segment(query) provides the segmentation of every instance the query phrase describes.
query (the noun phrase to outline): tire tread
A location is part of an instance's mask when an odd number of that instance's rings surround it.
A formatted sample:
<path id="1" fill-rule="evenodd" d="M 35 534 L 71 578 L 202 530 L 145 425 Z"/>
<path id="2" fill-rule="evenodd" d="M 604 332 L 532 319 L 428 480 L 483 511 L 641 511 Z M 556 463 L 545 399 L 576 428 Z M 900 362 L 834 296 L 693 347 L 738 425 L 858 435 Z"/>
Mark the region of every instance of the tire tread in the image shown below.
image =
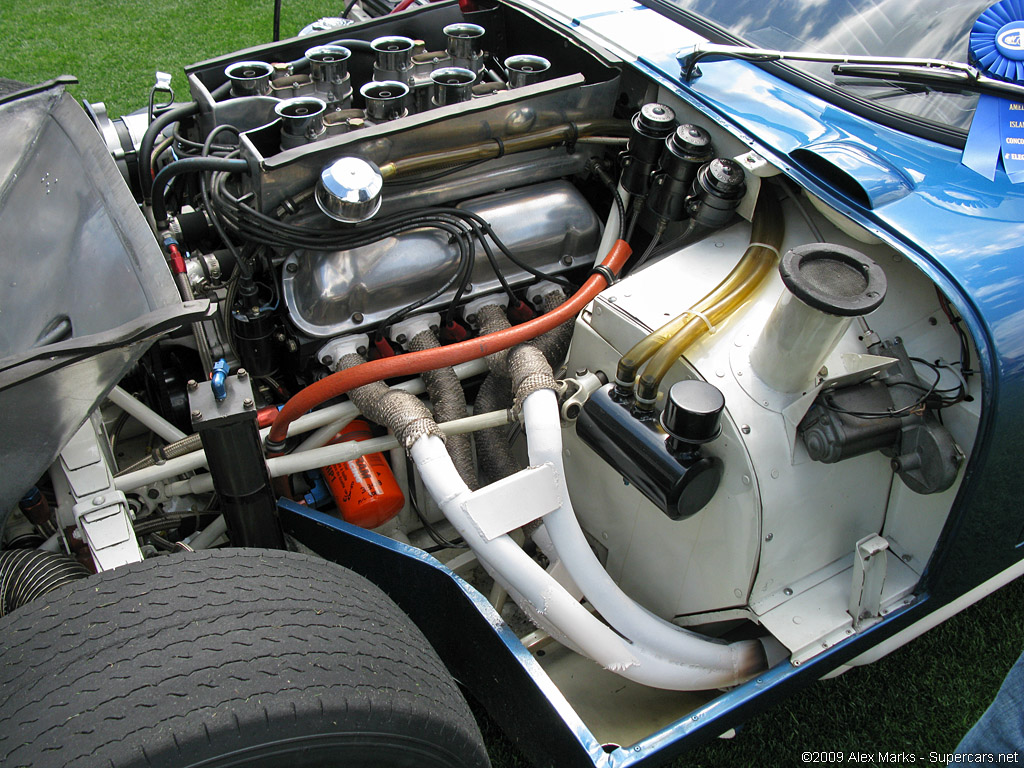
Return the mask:
<path id="1" fill-rule="evenodd" d="M 171 555 L 109 571 L 54 591 L 0 621 L 0 676 L 7 699 L 0 703 L 0 765 L 45 768 L 72 766 L 176 766 L 236 746 L 251 735 L 318 733 L 338 722 L 358 731 L 391 728 L 421 734 L 445 745 L 467 765 L 487 765 L 479 732 L 459 689 L 421 633 L 378 588 L 352 572 L 316 558 L 294 553 L 257 550 L 215 550 Z"/>

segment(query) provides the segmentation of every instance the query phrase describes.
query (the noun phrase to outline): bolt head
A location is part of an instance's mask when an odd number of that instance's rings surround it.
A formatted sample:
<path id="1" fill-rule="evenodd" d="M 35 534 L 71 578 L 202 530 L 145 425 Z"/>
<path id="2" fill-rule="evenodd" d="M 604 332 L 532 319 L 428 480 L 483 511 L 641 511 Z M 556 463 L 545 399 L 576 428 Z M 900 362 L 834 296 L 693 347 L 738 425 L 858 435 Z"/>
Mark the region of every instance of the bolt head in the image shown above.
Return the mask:
<path id="1" fill-rule="evenodd" d="M 321 362 L 326 366 L 333 365 L 334 359 L 332 355 L 325 355 L 321 358 Z"/>
<path id="2" fill-rule="evenodd" d="M 407 340 L 407 338 L 406 334 L 398 334 L 395 339 L 397 343 L 401 344 L 405 344 Z"/>
<path id="3" fill-rule="evenodd" d="M 247 378 L 248 374 L 247 370 L 243 368 L 239 368 L 236 374 L 238 378 L 243 380 Z"/>
<path id="4" fill-rule="evenodd" d="M 187 387 L 188 391 L 193 392 L 198 389 L 198 381 L 190 379 L 187 383 Z"/>
<path id="5" fill-rule="evenodd" d="M 201 420 L 203 417 L 203 413 L 199 410 L 193 410 L 191 413 L 192 420 L 195 421 Z"/>
<path id="6" fill-rule="evenodd" d="M 357 312 L 352 315 L 352 322 L 356 324 L 361 324 L 364 319 L 363 313 Z"/>
<path id="7" fill-rule="evenodd" d="M 294 262 L 289 262 L 286 266 L 286 271 L 290 274 L 294 274 L 298 272 L 299 268 L 298 264 Z"/>
<path id="8" fill-rule="evenodd" d="M 245 398 L 243 401 L 243 407 L 247 409 L 252 409 L 254 406 L 254 401 L 250 398 Z"/>

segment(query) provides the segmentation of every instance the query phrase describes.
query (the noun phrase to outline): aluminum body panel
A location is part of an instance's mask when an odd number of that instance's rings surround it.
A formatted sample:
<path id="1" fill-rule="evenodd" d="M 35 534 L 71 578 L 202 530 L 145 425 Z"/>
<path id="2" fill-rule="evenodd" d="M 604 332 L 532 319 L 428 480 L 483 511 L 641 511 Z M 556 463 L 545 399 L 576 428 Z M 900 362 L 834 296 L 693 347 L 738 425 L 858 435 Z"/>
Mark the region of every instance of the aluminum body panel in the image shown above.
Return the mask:
<path id="1" fill-rule="evenodd" d="M 58 87 L 0 104 L 0 143 L 6 149 L 0 161 L 0 234 L 4 242 L 4 280 L 0 286 L 0 359 L 4 365 L 0 385 L 0 449 L 5 469 L 0 487 L 0 510 L 6 512 L 41 475 L 92 410 L 148 347 L 152 339 L 114 348 L 89 350 L 91 340 L 179 304 L 178 295 L 156 242 L 95 127 L 75 100 Z M 41 341 L 81 347 L 83 351 L 66 357 L 54 352 L 54 362 L 26 361 L 39 351 Z"/>
<path id="2" fill-rule="evenodd" d="M 448 242 L 448 235 L 436 230 L 422 229 L 387 238 L 363 247 L 341 252 L 296 252 L 285 262 L 282 282 L 285 300 L 293 324 L 307 335 L 324 338 L 355 331 L 377 324 L 395 311 L 440 287 L 458 267 L 459 253 L 457 246 Z M 554 274 L 593 260 L 600 238 L 600 220 L 578 190 L 567 182 L 553 181 L 487 196 L 462 205 L 486 219 L 514 255 L 539 270 Z M 471 276 L 472 289 L 464 294 L 469 300 L 498 290 L 501 286 L 480 246 Z M 518 286 L 534 278 L 510 262 L 492 242 L 497 262 L 511 285 Z M 447 306 L 454 295 L 454 288 L 422 307 L 425 312 Z"/>

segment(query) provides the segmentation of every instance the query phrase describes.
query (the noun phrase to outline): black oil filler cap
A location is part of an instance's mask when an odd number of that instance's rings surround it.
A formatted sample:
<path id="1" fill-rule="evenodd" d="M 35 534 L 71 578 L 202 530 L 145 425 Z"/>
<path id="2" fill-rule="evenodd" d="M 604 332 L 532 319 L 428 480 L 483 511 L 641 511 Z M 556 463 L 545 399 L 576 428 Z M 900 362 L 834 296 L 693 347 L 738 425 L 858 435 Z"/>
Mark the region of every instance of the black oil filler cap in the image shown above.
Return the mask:
<path id="1" fill-rule="evenodd" d="M 703 444 L 712 441 L 721 434 L 721 414 L 725 405 L 724 396 L 718 388 L 702 380 L 684 380 L 672 385 L 667 394 L 666 405 L 661 417 L 661 425 L 670 436 L 670 441 L 692 446 Z"/>
<path id="2" fill-rule="evenodd" d="M 885 296 L 887 283 L 885 275 L 880 266 L 867 256 L 853 249 L 831 243 L 814 243 L 795 248 L 787 252 L 780 261 L 779 271 L 784 283 L 791 293 L 810 307 L 831 315 L 843 317 L 861 316 L 874 310 L 881 304 Z"/>

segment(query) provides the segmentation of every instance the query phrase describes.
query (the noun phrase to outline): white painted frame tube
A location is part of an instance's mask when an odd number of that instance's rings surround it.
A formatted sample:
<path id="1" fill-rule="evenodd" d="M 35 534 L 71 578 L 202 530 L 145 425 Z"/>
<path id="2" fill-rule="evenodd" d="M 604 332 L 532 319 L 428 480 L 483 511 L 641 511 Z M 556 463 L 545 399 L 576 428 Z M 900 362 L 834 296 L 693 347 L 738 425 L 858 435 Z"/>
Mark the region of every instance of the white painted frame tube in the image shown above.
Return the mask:
<path id="1" fill-rule="evenodd" d="M 393 434 L 360 441 L 349 441 L 272 458 L 266 462 L 271 477 L 278 477 L 321 468 L 329 465 L 346 462 L 367 454 L 388 451 L 400 447 Z M 460 434 L 502 426 L 509 423 L 510 416 L 508 411 L 493 411 L 447 422 L 439 426 L 445 434 Z M 174 496 L 209 492 L 213 490 L 213 481 L 209 473 L 170 483 L 164 489 L 165 495 Z M 198 452 L 188 456 L 193 457 L 199 456 Z M 136 475 L 146 471 L 141 469 Z"/>
<path id="2" fill-rule="evenodd" d="M 323 446 L 341 429 L 360 412 L 349 400 L 304 415 L 289 425 L 288 436 L 294 436 L 315 430 L 320 430 L 299 447 L 303 451 Z M 115 488 L 124 492 L 130 491 L 207 466 L 205 453 L 201 450 L 115 478 Z M 460 381 L 488 371 L 486 360 L 481 359 L 455 366 L 455 370 Z M 418 395 L 425 391 L 425 385 L 421 377 L 398 384 L 394 387 Z M 269 427 L 260 430 L 260 436 L 263 440 L 269 432 Z M 144 408 L 143 404 L 133 401 Z"/>
<path id="3" fill-rule="evenodd" d="M 186 434 L 120 387 L 116 385 L 108 396 L 108 400 L 133 417 L 157 435 L 169 443 L 176 442 L 186 437 Z"/>

